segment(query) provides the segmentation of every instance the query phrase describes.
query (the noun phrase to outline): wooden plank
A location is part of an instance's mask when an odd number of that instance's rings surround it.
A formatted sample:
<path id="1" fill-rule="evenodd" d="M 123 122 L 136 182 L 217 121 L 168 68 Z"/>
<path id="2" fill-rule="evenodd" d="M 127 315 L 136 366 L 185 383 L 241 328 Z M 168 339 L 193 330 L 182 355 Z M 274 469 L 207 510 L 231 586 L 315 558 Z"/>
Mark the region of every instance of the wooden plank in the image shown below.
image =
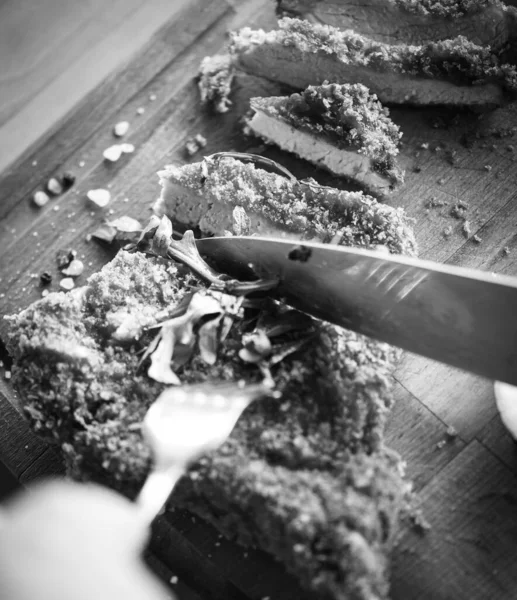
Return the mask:
<path id="1" fill-rule="evenodd" d="M 212 526 L 187 511 L 177 509 L 172 512 L 168 512 L 164 515 L 170 525 L 179 533 L 185 536 L 198 551 L 205 561 L 210 563 L 218 572 L 230 581 L 249 598 L 280 598 L 284 600 L 303 600 L 309 596 L 299 585 L 293 577 L 286 573 L 284 568 L 269 555 L 261 551 L 251 548 L 245 548 L 225 538 Z"/>
<path id="2" fill-rule="evenodd" d="M 59 455 L 57 450 L 52 447 L 47 447 L 41 455 L 33 462 L 19 476 L 20 484 L 27 485 L 36 481 L 39 479 L 49 477 L 61 477 L 65 476 L 65 469 L 60 455 Z"/>
<path id="3" fill-rule="evenodd" d="M 150 551 L 146 551 L 144 555 L 144 559 L 146 563 L 155 574 L 165 583 L 166 583 L 171 592 L 170 600 L 174 598 L 178 600 L 201 600 L 203 599 L 184 582 L 176 576 L 174 572 L 154 555 Z"/>
<path id="4" fill-rule="evenodd" d="M 420 492 L 420 503 L 432 528 L 423 535 L 409 530 L 400 541 L 395 556 L 392 587 L 393 597 L 403 599 L 464 600 L 509 599 L 515 597 L 515 563 L 517 559 L 517 482 L 515 476 L 478 442 L 474 441 Z"/>
<path id="5" fill-rule="evenodd" d="M 162 516 L 157 518 L 153 524 L 153 534 L 150 544 L 150 549 L 155 556 L 169 567 L 179 578 L 183 580 L 199 594 L 215 600 L 244 600 L 248 598 L 242 593 L 219 572 L 212 564 L 205 560 L 199 551 L 185 536 L 178 532 L 177 528 L 172 527 L 168 519 Z"/>
<path id="6" fill-rule="evenodd" d="M 112 71 L 148 41 L 152 34 L 188 3 L 187 0 L 114 0 L 107 2 L 92 0 L 86 3 L 75 0 L 45 0 L 35 3 L 30 0 L 9 1 L 0 14 L 0 54 L 2 77 L 0 85 L 0 138 L 3 142 L 0 148 L 0 170 L 4 169 L 51 127 L 80 100 Z"/>
<path id="7" fill-rule="evenodd" d="M 413 484 L 414 491 L 418 491 L 427 483 L 463 449 L 465 442 L 460 436 L 453 438 L 447 435 L 447 425 L 425 407 L 417 398 L 396 382 L 393 390 L 395 403 L 390 415 L 386 431 L 386 445 L 400 453 L 402 457 L 407 463 L 407 477 Z"/>
<path id="8" fill-rule="evenodd" d="M 462 437 L 466 440 L 472 439 L 480 428 L 497 413 L 494 400 L 491 382 L 485 379 L 421 357 L 412 354 L 406 353 L 395 375 L 397 380 L 410 392 L 417 397 L 433 413 L 446 423 L 455 427 Z"/>
<path id="9" fill-rule="evenodd" d="M 2 461 L 18 480 L 41 456 L 47 449 L 47 444 L 42 441 L 31 431 L 27 420 L 12 406 L 7 397 L 0 393 L 0 456 Z"/>
<path id="10" fill-rule="evenodd" d="M 508 431 L 504 426 L 498 414 L 482 428 L 475 437 L 506 465 L 515 474 L 517 474 L 517 444 L 513 439 Z"/>
<path id="11" fill-rule="evenodd" d="M 24 155 L 2 174 L 0 181 L 0 219 L 6 215 L 10 210 L 48 179 L 84 141 L 102 128 L 105 123 L 113 119 L 119 108 L 136 94 L 145 90 L 148 95 L 153 92 L 152 88 L 146 89 L 147 84 L 165 67 L 176 58 L 214 22 L 228 12 L 229 8 L 224 0 L 216 0 L 209 2 L 195 0 L 186 5 L 176 17 L 159 31 L 147 45 L 125 68 L 110 75 L 90 94 L 81 103 L 63 122 L 50 130 Z M 32 166 L 33 160 L 37 161 L 37 168 Z"/>

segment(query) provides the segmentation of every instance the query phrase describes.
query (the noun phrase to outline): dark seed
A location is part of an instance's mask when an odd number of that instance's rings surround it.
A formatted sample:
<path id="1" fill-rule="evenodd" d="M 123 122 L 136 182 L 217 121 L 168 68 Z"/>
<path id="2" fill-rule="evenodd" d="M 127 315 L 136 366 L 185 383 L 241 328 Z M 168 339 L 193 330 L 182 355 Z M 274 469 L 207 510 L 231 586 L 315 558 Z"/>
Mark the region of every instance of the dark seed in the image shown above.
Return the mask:
<path id="1" fill-rule="evenodd" d="M 52 281 L 52 276 L 49 272 L 45 271 L 46 272 L 41 273 L 40 277 L 40 281 L 42 285 L 49 285 Z"/>
<path id="2" fill-rule="evenodd" d="M 76 180 L 76 176 L 70 172 L 66 172 L 62 177 L 62 183 L 65 188 L 69 188 L 73 186 Z"/>

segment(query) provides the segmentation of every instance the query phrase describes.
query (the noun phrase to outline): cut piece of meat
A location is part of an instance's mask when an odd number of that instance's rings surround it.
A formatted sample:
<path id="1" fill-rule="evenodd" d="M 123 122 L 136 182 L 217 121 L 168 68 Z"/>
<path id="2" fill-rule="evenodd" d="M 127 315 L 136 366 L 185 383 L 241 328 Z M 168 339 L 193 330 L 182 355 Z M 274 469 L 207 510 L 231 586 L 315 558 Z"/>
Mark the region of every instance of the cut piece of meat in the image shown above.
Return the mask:
<path id="1" fill-rule="evenodd" d="M 229 157 L 214 155 L 201 162 L 180 166 L 169 166 L 159 173 L 163 188 L 161 196 L 154 208 L 159 215 L 167 214 L 172 221 L 188 227 L 198 227 L 206 234 L 234 233 L 235 224 L 241 228 L 241 221 L 236 222 L 235 209 L 239 207 L 245 212 L 250 232 L 326 242 L 339 240 L 342 244 L 373 247 L 377 244 L 386 245 L 396 252 L 411 255 L 416 254 L 416 244 L 407 219 L 403 211 L 378 202 L 373 198 L 360 192 L 349 192 L 319 185 L 313 180 L 292 180 Z"/>
<path id="2" fill-rule="evenodd" d="M 421 44 L 456 38 L 460 34 L 478 46 L 489 46 L 496 52 L 504 49 L 508 43 L 515 44 L 517 35 L 517 12 L 514 7 L 509 7 L 498 0 L 444 0 L 437 2 L 430 0 L 366 0 L 359 3 L 348 0 L 277 0 L 277 11 L 278 15 L 305 19 L 313 23 L 328 25 L 342 29 L 351 29 L 374 40 L 390 44 Z"/>
<path id="3" fill-rule="evenodd" d="M 322 86 L 311 86 L 302 92 L 286 97 L 252 98 L 250 104 L 254 114 L 247 120 L 246 129 L 283 149 L 326 169 L 335 175 L 348 178 L 364 187 L 368 192 L 383 197 L 403 182 L 403 173 L 396 161 L 401 134 L 398 127 L 389 119 L 389 111 L 381 105 L 365 86 L 358 84 L 330 84 Z"/>
<path id="4" fill-rule="evenodd" d="M 335 83 L 362 83 L 384 103 L 392 104 L 469 106 L 481 109 L 497 107 L 505 102 L 505 92 L 515 94 L 517 87 L 517 73 L 515 67 L 500 63 L 490 50 L 476 45 L 461 36 L 456 39 L 416 46 L 403 45 L 397 46 L 376 42 L 352 31 L 344 31 L 325 25 L 314 25 L 306 21 L 287 18 L 279 20 L 279 29 L 268 32 L 246 28 L 232 34 L 230 49 L 237 67 L 249 73 L 286 84 L 300 90 L 312 85 L 320 85 L 327 81 Z"/>
<path id="5" fill-rule="evenodd" d="M 294 352 L 269 365 L 281 397 L 259 400 L 245 411 L 225 445 L 195 463 L 172 496 L 173 504 L 190 508 L 212 522 L 222 533 L 274 555 L 315 598 L 358 600 L 386 599 L 389 585 L 389 554 L 408 490 L 399 459 L 383 446 L 383 428 L 391 404 L 390 375 L 399 352 L 387 345 L 307 317 L 269 300 L 258 307 L 232 311 L 233 326 L 220 338 L 215 363 L 206 363 L 199 349 L 200 328 L 193 329 L 195 343 L 187 360 L 171 357 L 180 382 L 212 385 L 218 381 L 256 381 L 262 378 L 259 367 L 240 358 L 246 336 L 257 330 L 269 336 L 275 353 L 301 341 Z M 71 476 L 102 481 L 132 496 L 138 490 L 149 469 L 150 452 L 139 431 L 146 410 L 165 386 L 139 367 L 143 351 L 154 337 L 149 330 L 170 317 L 191 294 L 214 295 L 183 268 L 161 258 L 123 252 L 71 294 L 53 293 L 10 319 L 9 349 L 14 358 L 13 374 L 33 429 L 61 447 Z M 305 230 L 323 240 L 339 234 L 342 243 L 372 248 L 383 245 L 391 252 L 415 253 L 414 236 L 403 213 L 358 193 L 352 194 L 286 178 L 225 157 L 177 168 L 167 168 L 161 175 L 164 186 L 162 206 L 175 216 L 181 206 L 187 223 L 221 235 L 230 226 L 235 208 L 245 206 L 260 230 L 282 230 L 301 237 Z"/>

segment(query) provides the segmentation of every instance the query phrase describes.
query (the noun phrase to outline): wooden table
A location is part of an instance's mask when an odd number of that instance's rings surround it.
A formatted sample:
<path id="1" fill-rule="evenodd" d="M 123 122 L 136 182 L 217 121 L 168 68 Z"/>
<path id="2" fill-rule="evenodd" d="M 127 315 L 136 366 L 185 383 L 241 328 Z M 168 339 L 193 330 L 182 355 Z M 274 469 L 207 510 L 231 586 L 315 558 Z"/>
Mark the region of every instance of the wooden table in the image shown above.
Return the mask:
<path id="1" fill-rule="evenodd" d="M 202 58 L 221 49 L 228 28 L 274 23 L 271 0 L 247 0 L 231 5 L 224 0 L 195 0 L 157 33 L 146 48 L 91 93 L 0 178 L 0 314 L 8 314 L 39 298 L 38 274 L 47 269 L 57 276 L 54 254 L 60 249 L 74 248 L 87 267 L 78 284 L 112 257 L 108 250 L 86 237 L 102 221 L 106 211 L 90 209 L 84 196 L 88 189 L 106 187 L 111 190 L 114 215 L 143 216 L 159 191 L 155 172 L 166 163 L 186 160 L 183 149 L 186 139 L 200 132 L 209 140 L 205 153 L 227 150 L 243 151 L 258 144 L 241 136 L 237 112 L 213 116 L 200 109 L 193 77 Z M 501 599 L 517 597 L 517 458 L 514 444 L 499 422 L 491 382 L 415 356 L 406 355 L 395 374 L 396 403 L 388 429 L 388 443 L 405 457 L 421 506 L 432 528 L 423 535 L 411 529 L 404 532 L 394 554 L 392 593 L 394 599 Z M 441 110 L 393 109 L 392 116 L 405 133 L 401 159 L 408 172 L 405 188 L 390 201 L 413 217 L 422 258 L 517 276 L 517 141 L 515 152 L 510 139 L 482 138 L 466 144 L 465 132 L 473 132 L 478 117 Z M 303 598 L 296 586 L 269 557 L 218 539 L 216 530 L 178 510 L 156 520 L 150 561 L 166 579 L 173 573 L 205 597 L 226 599 L 270 597 L 275 600 Z M 23 484 L 39 476 L 63 471 L 58 456 L 30 432 L 7 380 L 0 379 L 0 457 Z M 40 210 L 31 203 L 32 194 L 52 176 L 69 170 L 78 177 L 72 189 Z M 132 124 L 126 140 L 134 144 L 137 152 L 109 165 L 101 159 L 103 150 L 114 143 L 112 125 L 124 119 Z M 478 243 L 463 233 L 463 222 L 450 215 L 457 201 L 468 203 L 467 214 L 472 232 L 482 240 Z M 283 161 L 299 175 L 315 174 L 315 170 L 272 149 L 265 154 Z M 442 444 L 451 425 L 459 434 Z M 237 106 L 249 91 L 240 87 Z M 185 586 L 184 597 L 196 597 Z M 5 335 L 5 324 L 0 322 L 0 335 Z"/>

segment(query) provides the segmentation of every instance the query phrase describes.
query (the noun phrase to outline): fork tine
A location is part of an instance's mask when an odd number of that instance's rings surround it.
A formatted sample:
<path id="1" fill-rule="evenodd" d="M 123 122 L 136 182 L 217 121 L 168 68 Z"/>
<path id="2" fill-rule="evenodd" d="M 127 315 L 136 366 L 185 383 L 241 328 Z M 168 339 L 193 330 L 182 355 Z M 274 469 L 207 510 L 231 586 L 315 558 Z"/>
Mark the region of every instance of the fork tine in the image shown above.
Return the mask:
<path id="1" fill-rule="evenodd" d="M 154 456 L 154 466 L 139 494 L 136 501 L 145 520 L 150 523 L 165 503 L 175 485 L 184 473 L 189 464 L 203 453 L 216 448 L 223 443 L 233 429 L 240 415 L 251 402 L 262 396 L 280 397 L 266 382 L 247 385 L 242 382 L 224 382 L 215 384 L 207 383 L 187 386 L 166 388 L 148 410 L 143 423 L 142 431 L 145 439 L 152 448 Z"/>

